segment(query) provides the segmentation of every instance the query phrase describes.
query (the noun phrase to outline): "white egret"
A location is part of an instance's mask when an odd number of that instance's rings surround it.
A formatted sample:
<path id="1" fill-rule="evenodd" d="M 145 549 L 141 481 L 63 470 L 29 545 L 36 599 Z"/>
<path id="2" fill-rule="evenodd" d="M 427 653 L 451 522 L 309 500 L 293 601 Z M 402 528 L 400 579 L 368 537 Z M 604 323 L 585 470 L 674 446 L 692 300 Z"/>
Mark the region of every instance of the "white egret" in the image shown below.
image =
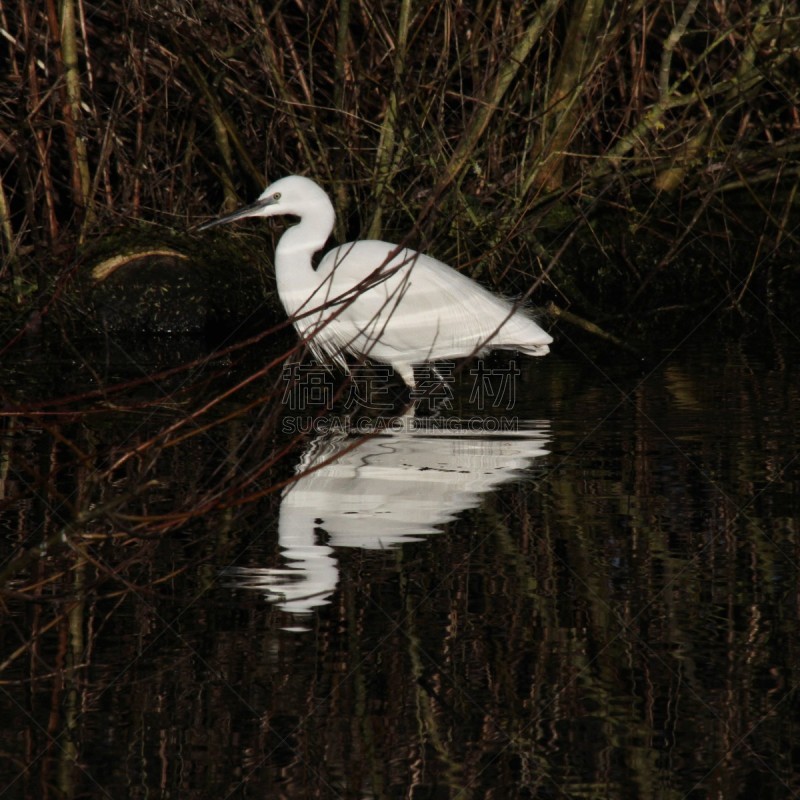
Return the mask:
<path id="1" fill-rule="evenodd" d="M 247 217 L 296 216 L 300 221 L 283 232 L 275 250 L 275 266 L 278 292 L 285 310 L 318 361 L 329 357 L 346 369 L 345 353 L 388 363 L 410 388 L 415 389 L 414 365 L 481 354 L 491 349 L 512 349 L 536 356 L 547 355 L 552 338 L 522 309 L 483 288 L 473 280 L 432 257 L 384 241 L 364 240 L 341 245 L 328 252 L 315 270 L 311 259 L 325 244 L 333 229 L 336 214 L 327 193 L 313 181 L 302 176 L 288 176 L 270 184 L 254 203 L 202 226 L 201 230 Z"/>

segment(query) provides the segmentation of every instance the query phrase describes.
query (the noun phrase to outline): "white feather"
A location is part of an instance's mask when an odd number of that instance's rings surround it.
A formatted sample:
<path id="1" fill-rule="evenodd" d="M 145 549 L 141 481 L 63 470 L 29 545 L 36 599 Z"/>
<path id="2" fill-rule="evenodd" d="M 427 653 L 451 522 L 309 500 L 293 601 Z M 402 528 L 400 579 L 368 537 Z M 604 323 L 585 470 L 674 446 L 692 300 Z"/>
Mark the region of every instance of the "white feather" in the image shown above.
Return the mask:
<path id="1" fill-rule="evenodd" d="M 255 204 L 211 224 L 218 224 L 247 216 L 271 216 L 290 213 L 301 220 L 283 234 L 276 249 L 276 275 L 279 294 L 288 314 L 316 357 L 328 357 L 345 367 L 344 353 L 389 363 L 410 387 L 414 388 L 414 364 L 463 357 L 493 349 L 517 349 L 532 355 L 545 355 L 553 339 L 525 312 L 435 258 L 382 241 L 363 240 L 336 247 L 325 255 L 316 271 L 312 266 L 312 255 L 323 247 L 334 226 L 334 210 L 326 193 L 310 179 L 292 175 L 270 185 Z"/>

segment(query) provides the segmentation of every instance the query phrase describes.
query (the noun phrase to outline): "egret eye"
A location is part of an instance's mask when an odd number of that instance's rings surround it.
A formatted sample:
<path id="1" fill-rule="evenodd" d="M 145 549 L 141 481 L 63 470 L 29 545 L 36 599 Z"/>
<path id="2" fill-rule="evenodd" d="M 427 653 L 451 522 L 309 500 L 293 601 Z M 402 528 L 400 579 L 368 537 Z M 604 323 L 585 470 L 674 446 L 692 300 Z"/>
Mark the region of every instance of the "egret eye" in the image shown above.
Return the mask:
<path id="1" fill-rule="evenodd" d="M 278 200 L 281 198 L 281 193 L 279 192 L 277 192 L 272 195 L 272 199 L 277 201 Z"/>

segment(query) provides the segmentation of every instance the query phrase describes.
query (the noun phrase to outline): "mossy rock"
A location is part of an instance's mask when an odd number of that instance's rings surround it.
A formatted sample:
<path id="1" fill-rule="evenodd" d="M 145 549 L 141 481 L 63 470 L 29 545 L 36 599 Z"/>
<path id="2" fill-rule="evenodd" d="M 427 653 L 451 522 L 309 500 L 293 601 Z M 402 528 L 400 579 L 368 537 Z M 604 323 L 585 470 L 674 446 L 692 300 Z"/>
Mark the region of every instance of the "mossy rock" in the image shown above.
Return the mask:
<path id="1" fill-rule="evenodd" d="M 83 319 L 89 329 L 144 334 L 193 334 L 239 330 L 247 334 L 279 318 L 279 306 L 274 288 L 273 269 L 265 257 L 263 244 L 254 245 L 252 238 L 210 237 L 192 238 L 138 229 L 119 232 L 93 243 L 82 256 L 74 293 L 70 299 L 86 312 Z"/>

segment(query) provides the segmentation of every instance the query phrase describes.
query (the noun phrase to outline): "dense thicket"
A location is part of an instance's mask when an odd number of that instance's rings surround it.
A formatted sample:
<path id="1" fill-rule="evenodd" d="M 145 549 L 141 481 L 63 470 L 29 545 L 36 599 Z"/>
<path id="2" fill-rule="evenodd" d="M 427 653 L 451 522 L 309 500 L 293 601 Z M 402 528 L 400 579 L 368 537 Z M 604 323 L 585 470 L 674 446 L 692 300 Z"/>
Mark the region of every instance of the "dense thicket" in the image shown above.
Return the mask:
<path id="1" fill-rule="evenodd" d="M 40 256 L 139 219 L 177 228 L 255 196 L 267 179 L 295 171 L 312 175 L 333 192 L 340 215 L 338 237 L 368 235 L 399 239 L 411 232 L 413 242 L 515 291 L 563 255 L 564 235 L 588 225 L 569 246 L 583 258 L 551 276 L 556 301 L 607 313 L 603 294 L 625 292 L 625 310 L 650 310 L 673 303 L 670 285 L 644 309 L 639 301 L 663 266 L 678 264 L 673 283 L 737 302 L 781 252 L 796 250 L 800 88 L 797 83 L 800 22 L 793 2 L 748 2 L 548 0 L 421 1 L 232 2 L 21 0 L 0 5 L 3 79 L 0 83 L 0 239 L 4 253 L 3 288 L 21 275 L 9 266 L 33 251 Z M 649 238 L 626 247 L 625 242 L 645 231 Z M 725 261 L 735 255 L 741 263 L 732 273 Z M 600 251 L 585 254 L 593 240 Z"/>

